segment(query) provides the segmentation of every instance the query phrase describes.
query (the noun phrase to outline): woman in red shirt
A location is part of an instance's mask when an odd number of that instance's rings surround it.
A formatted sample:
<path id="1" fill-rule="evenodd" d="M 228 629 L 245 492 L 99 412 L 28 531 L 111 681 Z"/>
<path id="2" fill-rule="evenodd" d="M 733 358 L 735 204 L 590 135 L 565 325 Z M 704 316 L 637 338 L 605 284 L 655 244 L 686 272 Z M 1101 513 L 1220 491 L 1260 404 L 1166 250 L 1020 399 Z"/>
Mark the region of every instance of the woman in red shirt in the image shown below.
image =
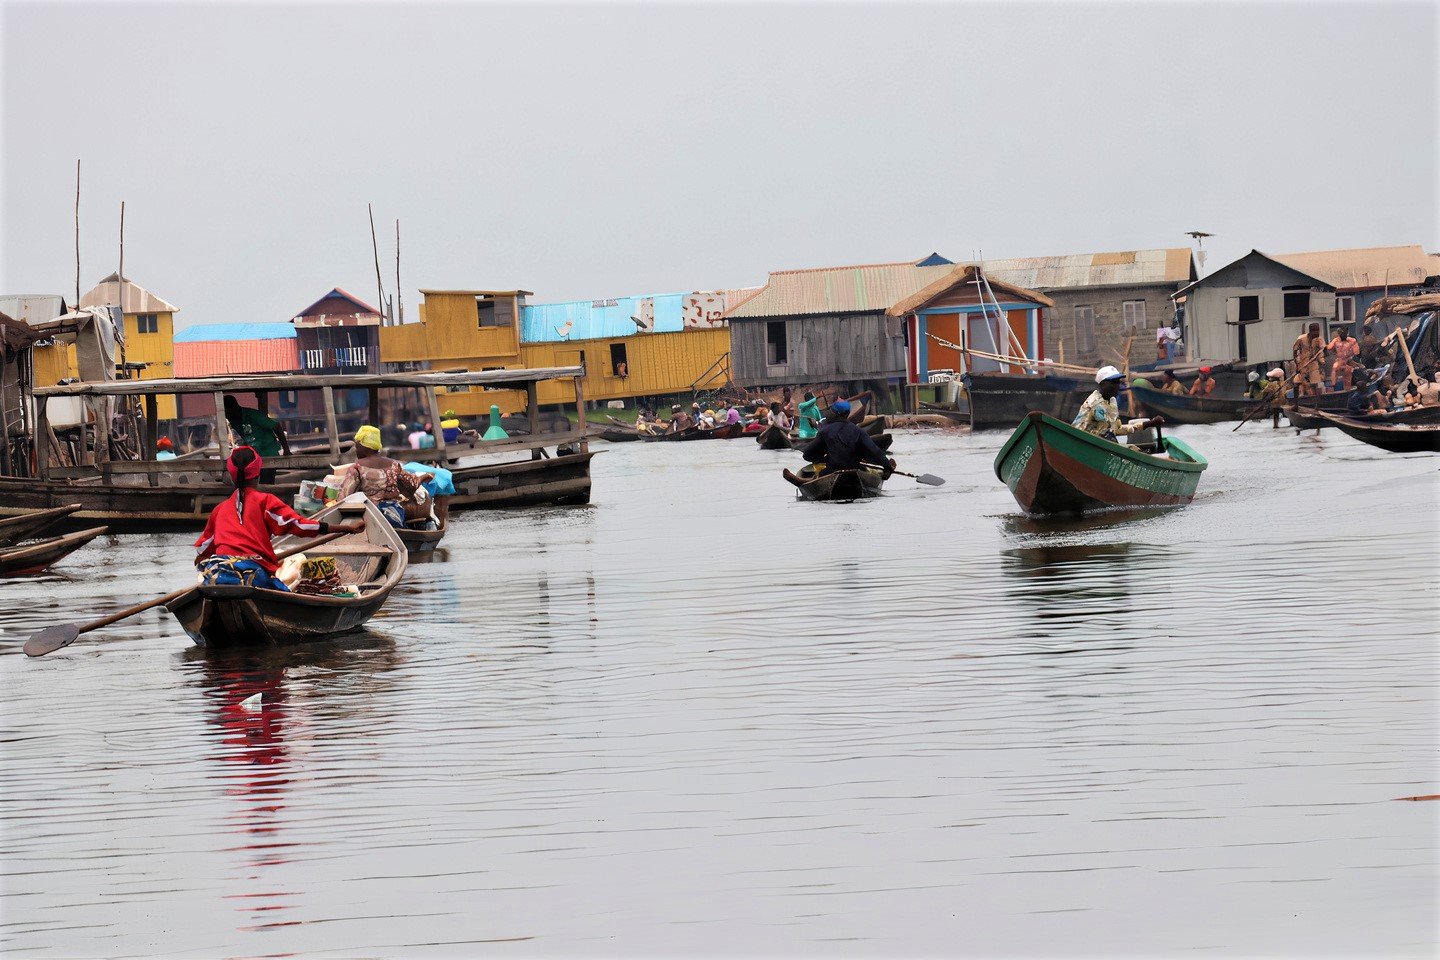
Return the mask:
<path id="1" fill-rule="evenodd" d="M 262 460 L 253 448 L 241 445 L 232 452 L 226 463 L 226 468 L 236 488 L 235 493 L 213 509 L 204 531 L 195 544 L 197 551 L 196 564 L 206 585 L 243 585 L 284 591 L 289 589 L 274 575 L 279 565 L 271 545 L 271 538 L 281 535 L 313 537 L 332 532 L 354 533 L 363 529 L 363 520 L 336 524 L 302 518 L 278 497 L 254 488 L 261 474 Z"/>

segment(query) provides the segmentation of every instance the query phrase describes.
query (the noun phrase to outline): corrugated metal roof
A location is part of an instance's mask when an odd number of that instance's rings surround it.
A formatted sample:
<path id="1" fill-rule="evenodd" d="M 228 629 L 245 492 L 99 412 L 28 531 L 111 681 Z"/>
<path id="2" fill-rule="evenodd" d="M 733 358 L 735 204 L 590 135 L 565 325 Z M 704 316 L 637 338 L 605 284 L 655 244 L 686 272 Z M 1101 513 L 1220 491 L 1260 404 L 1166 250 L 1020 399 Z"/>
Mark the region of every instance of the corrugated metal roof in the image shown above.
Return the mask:
<path id="1" fill-rule="evenodd" d="M 111 274 L 80 298 L 80 307 L 119 305 L 125 313 L 144 313 L 177 312 L 178 308 L 128 279 L 122 279 L 116 274 Z"/>
<path id="2" fill-rule="evenodd" d="M 208 342 L 256 341 L 286 339 L 294 339 L 297 335 L 294 326 L 289 323 L 263 322 L 237 323 L 193 324 L 175 333 L 175 344 Z"/>
<path id="3" fill-rule="evenodd" d="M 883 312 L 898 302 L 953 271 L 954 267 L 947 264 L 921 267 L 910 261 L 906 262 L 772 272 L 766 285 L 759 293 L 726 312 L 726 319 L 738 319 L 815 314 L 878 311 Z"/>
<path id="4" fill-rule="evenodd" d="M 311 316 L 346 315 L 383 316 L 377 309 L 341 288 L 333 288 L 332 290 L 296 314 L 295 319 Z"/>
<path id="5" fill-rule="evenodd" d="M 15 319 L 33 325 L 52 321 L 66 313 L 66 307 L 63 297 L 59 295 L 0 295 L 0 310 Z"/>
<path id="6" fill-rule="evenodd" d="M 1387 284 L 1394 286 L 1422 284 L 1427 277 L 1440 275 L 1440 257 L 1426 253 L 1419 244 L 1402 246 L 1348 249 L 1271 255 L 1275 260 L 1340 289 L 1382 288 Z"/>
<path id="7" fill-rule="evenodd" d="M 176 378 L 189 378 L 244 374 L 291 372 L 300 370 L 298 341 L 294 339 L 247 339 L 243 340 L 186 342 L 175 344 L 172 370 Z"/>
<path id="8" fill-rule="evenodd" d="M 1024 288 L 1039 290 L 1143 285 L 1167 283 L 1182 284 L 1190 282 L 1194 277 L 1190 249 L 1181 247 L 1027 258 L 986 259 L 981 264 L 989 276 Z"/>

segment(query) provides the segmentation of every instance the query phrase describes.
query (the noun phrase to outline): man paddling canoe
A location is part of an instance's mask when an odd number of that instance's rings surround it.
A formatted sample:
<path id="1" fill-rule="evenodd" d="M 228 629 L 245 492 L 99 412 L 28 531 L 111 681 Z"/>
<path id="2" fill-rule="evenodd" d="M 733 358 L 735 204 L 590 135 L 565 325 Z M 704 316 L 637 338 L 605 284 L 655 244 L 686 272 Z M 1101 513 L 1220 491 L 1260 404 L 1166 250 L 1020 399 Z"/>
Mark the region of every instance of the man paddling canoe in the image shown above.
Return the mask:
<path id="1" fill-rule="evenodd" d="M 1103 366 L 1096 374 L 1097 388 L 1085 401 L 1071 424 L 1090 434 L 1114 441 L 1117 436 L 1130 434 L 1150 427 L 1164 425 L 1165 419 L 1159 416 L 1146 420 L 1132 423 L 1121 420 L 1115 398 L 1124 379 L 1123 373 L 1113 366 Z"/>
<path id="2" fill-rule="evenodd" d="M 206 585 L 241 585 L 285 591 L 289 588 L 274 575 L 279 565 L 271 544 L 272 537 L 283 535 L 311 538 L 332 532 L 356 533 L 363 529 L 363 520 L 335 524 L 303 518 L 277 497 L 254 488 L 262 472 L 262 460 L 252 447 L 242 446 L 234 449 L 225 464 L 236 491 L 213 509 L 204 531 L 195 544 L 197 551 L 196 564 Z"/>
<path id="3" fill-rule="evenodd" d="M 837 400 L 831 406 L 828 416 L 821 426 L 817 435 L 801 452 L 805 460 L 812 463 L 823 463 L 829 470 L 856 470 L 868 463 L 884 469 L 887 479 L 896 467 L 895 461 L 888 458 L 869 435 L 850 419 L 851 405 L 847 400 Z"/>

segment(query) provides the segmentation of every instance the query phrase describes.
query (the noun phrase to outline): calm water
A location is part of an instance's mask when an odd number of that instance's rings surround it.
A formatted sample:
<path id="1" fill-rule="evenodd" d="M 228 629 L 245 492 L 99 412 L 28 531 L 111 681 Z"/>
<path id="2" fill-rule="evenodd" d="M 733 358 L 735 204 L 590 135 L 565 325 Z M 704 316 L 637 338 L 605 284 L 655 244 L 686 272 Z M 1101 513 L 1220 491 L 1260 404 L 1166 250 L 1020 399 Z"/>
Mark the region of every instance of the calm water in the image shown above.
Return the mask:
<path id="1" fill-rule="evenodd" d="M 1193 506 L 1156 514 L 1050 526 L 1022 518 L 989 467 L 1002 436 L 901 435 L 901 467 L 948 477 L 938 490 L 895 477 L 884 500 L 846 506 L 797 502 L 777 474 L 795 455 L 758 452 L 750 442 L 615 446 L 596 459 L 592 508 L 462 517 L 437 562 L 418 565 L 367 634 L 263 656 L 219 656 L 194 650 L 168 615 L 154 611 L 38 662 L 18 653 L 30 631 L 170 590 L 190 574 L 182 537 L 124 538 L 122 551 L 85 550 L 51 577 L 0 585 L 0 679 L 4 680 L 0 950 L 17 956 L 433 956 L 595 954 L 1431 954 L 1437 928 L 1437 804 L 1393 799 L 1436 792 L 1436 508 L 1440 457 L 1387 455 L 1328 431 L 1318 438 L 1253 426 L 1184 428 L 1183 435 L 1213 460 Z M 238 707 L 259 691 L 262 710 Z"/>

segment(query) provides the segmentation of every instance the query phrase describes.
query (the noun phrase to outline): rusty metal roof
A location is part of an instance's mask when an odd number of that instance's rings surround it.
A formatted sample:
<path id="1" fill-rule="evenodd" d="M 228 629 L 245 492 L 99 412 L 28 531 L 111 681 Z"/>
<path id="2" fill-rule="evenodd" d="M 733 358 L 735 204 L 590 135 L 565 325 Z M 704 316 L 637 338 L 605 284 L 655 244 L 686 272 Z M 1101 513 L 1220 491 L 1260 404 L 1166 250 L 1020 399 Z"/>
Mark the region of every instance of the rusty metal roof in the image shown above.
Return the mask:
<path id="1" fill-rule="evenodd" d="M 81 297 L 79 306 L 84 307 L 119 305 L 125 313 L 148 313 L 177 312 L 178 308 L 150 292 L 127 278 L 122 278 L 113 273 Z"/>
<path id="2" fill-rule="evenodd" d="M 980 263 L 988 276 L 1024 288 L 1041 291 L 1054 289 L 1189 283 L 1195 276 L 1190 250 L 1183 247 L 1025 258 L 986 259 Z"/>
<path id="3" fill-rule="evenodd" d="M 1426 253 L 1419 244 L 1402 246 L 1348 249 L 1271 255 L 1273 259 L 1341 290 L 1378 288 L 1422 284 L 1427 277 L 1440 275 L 1440 256 Z"/>
<path id="4" fill-rule="evenodd" d="M 765 287 L 752 297 L 726 312 L 725 319 L 739 319 L 833 313 L 884 311 L 933 282 L 953 272 L 954 267 L 949 264 L 921 267 L 910 261 L 904 262 L 772 272 Z"/>

